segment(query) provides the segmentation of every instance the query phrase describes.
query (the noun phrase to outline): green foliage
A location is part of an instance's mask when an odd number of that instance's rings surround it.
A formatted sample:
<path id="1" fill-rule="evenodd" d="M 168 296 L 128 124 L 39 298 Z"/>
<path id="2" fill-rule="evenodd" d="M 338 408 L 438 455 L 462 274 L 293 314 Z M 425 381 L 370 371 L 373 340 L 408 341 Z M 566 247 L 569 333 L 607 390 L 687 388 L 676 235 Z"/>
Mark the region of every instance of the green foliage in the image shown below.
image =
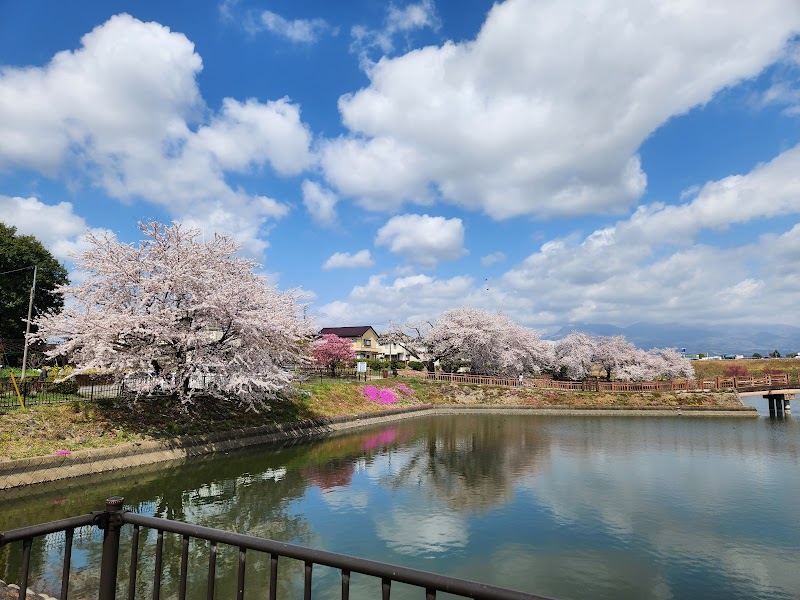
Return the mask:
<path id="1" fill-rule="evenodd" d="M 385 369 L 389 369 L 390 367 L 389 361 L 381 360 L 368 360 L 367 363 L 369 369 L 375 371 Z"/>
<path id="2" fill-rule="evenodd" d="M 421 371 L 424 369 L 424 365 L 422 362 L 418 361 L 409 361 L 408 366 L 411 369 L 417 371 Z"/>
<path id="3" fill-rule="evenodd" d="M 757 353 L 753 353 L 752 358 L 755 359 L 759 359 L 763 358 L 761 354 Z M 703 356 L 704 355 L 700 355 L 701 359 Z"/>
<path id="4" fill-rule="evenodd" d="M 0 314 L 0 339 L 20 340 L 24 338 L 25 326 L 24 320 L 27 316 L 30 289 L 33 282 L 33 269 L 28 267 L 38 266 L 36 289 L 34 299 L 34 315 L 51 310 L 57 310 L 63 307 L 63 296 L 54 292 L 56 286 L 68 284 L 67 271 L 38 240 L 29 235 L 16 235 L 16 227 L 11 227 L 0 222 L 0 274 Z"/>
<path id="5" fill-rule="evenodd" d="M 781 358 L 781 353 L 776 349 L 769 353 L 769 357 L 774 358 Z"/>
<path id="6" fill-rule="evenodd" d="M 79 390 L 79 383 L 73 379 L 69 379 L 62 381 L 48 384 L 47 389 L 48 392 L 59 394 L 77 394 Z"/>

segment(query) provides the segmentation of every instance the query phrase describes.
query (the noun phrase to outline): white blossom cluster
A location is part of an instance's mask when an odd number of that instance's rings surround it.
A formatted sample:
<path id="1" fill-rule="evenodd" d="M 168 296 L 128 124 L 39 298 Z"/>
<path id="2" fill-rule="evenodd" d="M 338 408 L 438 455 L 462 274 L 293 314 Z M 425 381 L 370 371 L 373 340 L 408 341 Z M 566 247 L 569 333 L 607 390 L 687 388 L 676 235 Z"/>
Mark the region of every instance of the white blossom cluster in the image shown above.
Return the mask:
<path id="1" fill-rule="evenodd" d="M 695 377 L 691 362 L 672 349 L 656 349 L 645 351 L 637 348 L 622 336 L 594 337 L 585 333 L 573 333 L 556 342 L 543 341 L 538 333 L 515 323 L 505 315 L 472 308 L 461 308 L 445 312 L 438 320 L 402 326 L 391 326 L 382 337 L 386 341 L 403 345 L 413 356 L 428 363 L 431 370 L 436 362 L 447 366 L 468 365 L 472 373 L 511 376 L 538 374 L 544 372 L 574 380 L 586 378 L 598 369 L 604 371 L 609 379 L 628 380 L 651 380 Z"/>
<path id="2" fill-rule="evenodd" d="M 250 410 L 266 407 L 265 401 L 290 385 L 293 376 L 286 366 L 307 362 L 306 343 L 313 330 L 301 317 L 297 292 L 280 292 L 253 271 L 257 263 L 235 256 L 239 246 L 229 237 L 215 235 L 212 239 L 200 241 L 200 230 L 150 223 L 139 225 L 146 238 L 138 245 L 119 244 L 111 235 L 87 234 L 91 248 L 77 257 L 78 265 L 86 274 L 82 283 L 58 290 L 67 297 L 66 309 L 61 313 L 43 315 L 35 320 L 38 330 L 34 337 L 42 341 L 61 340 L 49 356 L 66 355 L 77 367 L 74 374 L 95 370 L 114 373 L 119 380 L 131 379 L 138 384 L 137 390 L 177 396 L 182 403 L 190 403 L 197 393 L 234 399 Z"/>

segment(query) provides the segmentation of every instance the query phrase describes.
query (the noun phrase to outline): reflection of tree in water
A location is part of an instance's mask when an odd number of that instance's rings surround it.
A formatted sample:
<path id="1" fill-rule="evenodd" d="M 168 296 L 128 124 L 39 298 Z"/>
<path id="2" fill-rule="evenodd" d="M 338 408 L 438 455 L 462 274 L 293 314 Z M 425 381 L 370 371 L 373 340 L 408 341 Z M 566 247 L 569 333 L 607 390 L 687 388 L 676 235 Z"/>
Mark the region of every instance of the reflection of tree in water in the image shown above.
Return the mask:
<path id="1" fill-rule="evenodd" d="M 414 483 L 443 501 L 451 508 L 460 511 L 484 511 L 513 497 L 513 483 L 520 478 L 537 473 L 550 449 L 549 436 L 530 419 L 488 415 L 459 415 L 451 419 L 441 418 L 428 421 L 420 441 L 411 446 L 409 459 L 398 472 L 385 476 L 383 483 L 394 489 Z"/>
<path id="2" fill-rule="evenodd" d="M 306 521 L 290 511 L 290 503 L 304 494 L 308 483 L 299 469 L 283 468 L 284 461 L 297 458 L 298 449 L 291 449 L 260 458 L 256 455 L 224 461 L 225 476 L 215 473 L 201 481 L 158 497 L 155 516 L 166 516 L 204 526 L 302 544 L 310 544 L 311 537 Z M 209 544 L 200 540 L 191 540 L 189 547 L 189 579 L 187 583 L 187 598 L 205 597 Z M 236 597 L 238 549 L 220 545 L 217 558 L 216 598 Z M 182 537 L 172 534 L 164 534 L 164 568 L 162 578 L 162 597 L 177 597 Z M 256 597 L 256 591 L 269 588 L 269 557 L 251 551 L 247 557 L 246 589 L 248 597 Z M 145 597 L 152 589 L 155 549 L 155 532 L 148 531 L 147 543 L 142 538 L 137 593 Z M 280 585 L 287 592 L 293 589 L 293 582 L 302 577 L 302 564 L 291 561 L 281 561 Z M 127 573 L 121 573 L 121 579 L 127 578 Z M 127 556 L 121 563 L 127 565 Z"/>
<path id="3" fill-rule="evenodd" d="M 133 475 L 132 479 L 106 482 L 101 478 L 84 489 L 52 492 L 65 502 L 53 507 L 51 500 L 34 503 L 38 508 L 31 514 L 31 504 L 13 503 L 10 515 L 26 514 L 24 525 L 100 509 L 103 498 L 119 493 L 136 512 L 232 531 L 313 546 L 314 541 L 304 516 L 293 513 L 292 503 L 303 496 L 309 483 L 324 488 L 351 485 L 356 463 L 365 459 L 368 464 L 400 443 L 409 447 L 410 462 L 399 471 L 382 482 L 396 488 L 404 482 L 421 482 L 424 488 L 456 509 L 485 509 L 509 497 L 514 478 L 535 471 L 545 443 L 537 431 L 524 425 L 528 420 L 459 415 L 456 419 L 411 420 L 318 441 L 281 448 L 261 448 L 242 451 L 223 457 L 210 457 L 159 466 L 159 470 Z M 94 597 L 99 575 L 99 539 L 77 539 L 74 552 L 76 568 L 71 579 L 71 597 Z M 58 595 L 63 547 L 45 549 L 38 540 L 33 546 L 31 583 L 40 591 Z M 156 532 L 141 530 L 136 597 L 147 597 L 152 594 Z M 182 539 L 179 535 L 165 534 L 162 597 L 177 597 Z M 189 548 L 189 587 L 187 597 L 205 597 L 208 543 L 192 539 Z M 217 599 L 235 595 L 238 549 L 220 547 L 217 563 Z M 269 557 L 248 553 L 246 597 L 255 597 L 268 587 Z M 281 593 L 291 597 L 302 578 L 302 563 L 281 558 Z M 119 575 L 121 597 L 126 597 L 132 526 L 123 527 Z M 20 551 L 0 552 L 0 572 L 15 574 L 5 580 L 18 580 Z M 60 566 L 47 567 L 52 561 Z"/>
<path id="4" fill-rule="evenodd" d="M 323 490 L 328 490 L 335 487 L 345 487 L 350 485 L 355 471 L 355 462 L 351 459 L 338 459 L 327 463 L 315 464 L 304 467 L 301 470 L 302 475 L 307 479 L 309 483 L 318 487 Z"/>
<path id="5" fill-rule="evenodd" d="M 124 496 L 126 505 L 133 505 L 136 512 L 232 531 L 304 544 L 311 543 L 306 520 L 288 510 L 290 503 L 304 494 L 307 483 L 299 468 L 287 469 L 281 465 L 301 462 L 308 449 L 303 446 L 280 449 L 244 451 L 220 460 L 210 458 L 164 466 L 158 475 L 142 478 L 136 486 L 128 482 L 106 491 L 100 485 L 93 495 L 90 490 L 78 490 L 76 495 L 90 498 L 85 508 L 80 501 L 71 503 L 70 515 L 102 508 L 102 498 L 117 493 Z M 73 573 L 70 584 L 71 597 L 95 597 L 99 579 L 100 539 L 76 539 L 73 548 Z M 60 585 L 60 568 L 64 542 L 35 540 L 31 557 L 31 587 L 57 596 Z M 137 598 L 152 595 L 156 532 L 144 529 L 140 533 Z M 176 597 L 180 570 L 181 536 L 165 533 L 162 597 Z M 206 576 L 208 565 L 208 543 L 193 539 L 190 543 L 190 576 L 188 597 L 205 597 Z M 235 597 L 238 550 L 220 547 L 217 562 L 217 598 Z M 133 527 L 127 524 L 122 530 L 119 567 L 120 597 L 126 597 Z M 257 561 L 257 553 L 248 556 L 248 586 L 253 585 L 252 594 L 260 586 L 268 586 L 268 557 Z M 21 548 L 4 548 L 0 555 L 0 570 L 8 581 L 19 580 Z M 291 561 L 281 561 L 282 585 L 291 585 L 286 576 L 297 575 L 291 579 L 302 578 L 302 564 Z M 48 516 L 47 507 L 42 504 L 41 516 L 36 515 L 30 523 L 50 521 L 67 515 Z M 57 562 L 56 569 L 48 566 Z"/>

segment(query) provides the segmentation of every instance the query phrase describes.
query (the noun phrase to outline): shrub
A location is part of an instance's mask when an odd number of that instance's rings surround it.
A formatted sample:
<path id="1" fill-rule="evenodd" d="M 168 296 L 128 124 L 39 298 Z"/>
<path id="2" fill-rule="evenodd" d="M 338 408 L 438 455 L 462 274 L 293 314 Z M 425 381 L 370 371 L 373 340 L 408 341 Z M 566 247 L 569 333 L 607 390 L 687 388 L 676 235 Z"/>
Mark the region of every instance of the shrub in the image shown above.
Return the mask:
<path id="1" fill-rule="evenodd" d="M 768 368 L 764 368 L 763 372 L 765 376 L 770 376 L 783 375 L 784 371 L 780 369 Z"/>
<path id="2" fill-rule="evenodd" d="M 79 390 L 79 385 L 77 381 L 73 379 L 64 380 L 64 381 L 49 383 L 45 390 L 51 393 L 62 394 L 77 394 Z"/>
<path id="3" fill-rule="evenodd" d="M 422 362 L 418 361 L 409 361 L 408 366 L 411 369 L 417 371 L 421 371 L 424 369 L 424 365 Z"/>
<path id="4" fill-rule="evenodd" d="M 724 373 L 724 377 L 749 377 L 750 373 L 746 367 L 742 365 L 732 365 L 725 369 Z"/>

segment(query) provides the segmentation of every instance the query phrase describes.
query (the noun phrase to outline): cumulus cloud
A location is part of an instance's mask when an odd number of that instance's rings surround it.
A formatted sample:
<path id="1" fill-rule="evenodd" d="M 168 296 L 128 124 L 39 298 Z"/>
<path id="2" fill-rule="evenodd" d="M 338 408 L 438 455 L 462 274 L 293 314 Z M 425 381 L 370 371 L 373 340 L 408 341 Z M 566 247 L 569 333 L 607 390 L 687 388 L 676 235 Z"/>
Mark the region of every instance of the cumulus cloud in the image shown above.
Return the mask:
<path id="1" fill-rule="evenodd" d="M 0 221 L 15 227 L 19 235 L 32 235 L 42 243 L 55 258 L 62 262 L 71 261 L 71 256 L 89 248 L 84 238 L 88 228 L 86 221 L 75 213 L 73 205 L 67 201 L 54 204 L 46 204 L 35 198 L 8 197 L 0 195 Z M 99 228 L 94 232 L 101 232 Z"/>
<path id="2" fill-rule="evenodd" d="M 654 205 L 640 208 L 628 218 L 585 235 L 552 239 L 499 277 L 481 283 L 465 276 L 444 280 L 419 274 L 392 280 L 374 276 L 364 285 L 354 287 L 347 298 L 329 307 L 338 314 L 361 314 L 377 324 L 433 317 L 452 307 L 466 306 L 502 311 L 520 323 L 539 328 L 558 328 L 573 322 L 610 323 L 625 326 L 637 322 L 727 323 L 774 324 L 788 321 L 800 291 L 800 201 L 800 145 L 745 173 L 705 183 L 694 192 L 694 196 L 677 205 Z M 718 248 L 704 243 L 706 233 L 740 227 L 758 231 L 760 221 L 785 221 L 784 231 L 762 235 L 744 235 L 740 240 Z"/>
<path id="3" fill-rule="evenodd" d="M 402 322 L 409 320 L 413 321 L 429 318 L 455 306 L 461 306 L 474 289 L 474 280 L 467 276 L 458 276 L 448 279 L 440 279 L 419 274 L 400 277 L 388 281 L 385 275 L 370 276 L 366 284 L 354 287 L 345 299 L 325 304 L 318 309 L 321 320 L 333 324 L 347 321 L 356 313 L 362 321 L 372 323 L 379 329 L 389 321 Z"/>
<path id="4" fill-rule="evenodd" d="M 378 230 L 375 241 L 376 246 L 388 246 L 391 252 L 402 256 L 412 263 L 430 266 L 446 260 L 455 260 L 467 253 L 463 247 L 464 231 L 462 220 L 458 218 L 449 219 L 424 215 L 407 214 L 393 217 L 382 227 Z"/>
<path id="5" fill-rule="evenodd" d="M 203 64 L 192 43 L 185 36 L 157 23 L 145 23 L 124 14 L 113 17 L 84 36 L 79 49 L 57 53 L 45 67 L 7 68 L 0 71 L 0 170 L 20 166 L 56 176 L 68 169 L 82 173 L 87 183 L 101 187 L 111 196 L 122 200 L 141 198 L 164 206 L 172 217 L 235 234 L 249 253 L 258 254 L 267 246 L 262 234 L 269 220 L 283 216 L 289 208 L 274 199 L 233 188 L 225 181 L 226 172 L 245 173 L 267 165 L 280 175 L 297 174 L 312 164 L 311 134 L 300 118 L 299 107 L 285 98 L 269 102 L 224 100 L 220 111 L 195 127 L 206 111 L 196 80 Z"/>
<path id="6" fill-rule="evenodd" d="M 374 264 L 369 250 L 365 249 L 352 254 L 345 252 L 341 253 L 339 252 L 335 253 L 327 259 L 323 265 L 323 269 L 350 268 L 360 268 L 369 267 Z"/>
<path id="7" fill-rule="evenodd" d="M 341 97 L 338 106 L 350 135 L 329 142 L 322 147 L 322 162 L 326 176 L 341 194 L 355 197 L 369 208 L 400 201 L 431 202 L 431 196 L 499 218 L 530 214 L 545 217 L 621 212 L 636 202 L 647 186 L 637 150 L 643 141 L 668 119 L 708 102 L 718 91 L 753 77 L 782 57 L 788 39 L 800 28 L 800 5 L 794 0 L 713 0 L 665 4 L 659 0 L 601 0 L 588 5 L 555 1 L 510 0 L 493 6 L 476 40 L 419 49 L 395 58 L 385 57 L 368 69 L 369 87 Z"/>
<path id="8" fill-rule="evenodd" d="M 303 202 L 308 212 L 316 223 L 322 226 L 329 227 L 336 223 L 336 212 L 335 208 L 338 201 L 337 195 L 330 190 L 313 181 L 308 180 L 304 180 L 302 184 Z"/>

